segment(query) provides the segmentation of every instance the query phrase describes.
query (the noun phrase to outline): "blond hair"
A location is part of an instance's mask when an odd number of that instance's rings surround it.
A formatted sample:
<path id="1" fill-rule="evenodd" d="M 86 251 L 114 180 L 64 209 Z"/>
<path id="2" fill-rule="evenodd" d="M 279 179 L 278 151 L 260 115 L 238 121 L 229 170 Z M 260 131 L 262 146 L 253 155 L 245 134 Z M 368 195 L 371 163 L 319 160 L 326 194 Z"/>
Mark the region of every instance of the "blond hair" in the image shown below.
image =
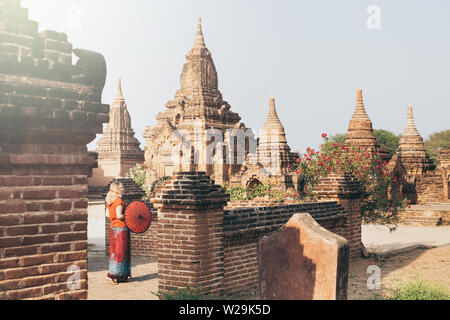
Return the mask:
<path id="1" fill-rule="evenodd" d="M 123 187 L 122 183 L 117 181 L 112 183 L 111 183 L 109 192 L 107 193 L 106 198 L 105 200 L 107 205 L 111 205 L 116 199 L 121 197 L 122 195 L 120 191 L 120 188 Z"/>

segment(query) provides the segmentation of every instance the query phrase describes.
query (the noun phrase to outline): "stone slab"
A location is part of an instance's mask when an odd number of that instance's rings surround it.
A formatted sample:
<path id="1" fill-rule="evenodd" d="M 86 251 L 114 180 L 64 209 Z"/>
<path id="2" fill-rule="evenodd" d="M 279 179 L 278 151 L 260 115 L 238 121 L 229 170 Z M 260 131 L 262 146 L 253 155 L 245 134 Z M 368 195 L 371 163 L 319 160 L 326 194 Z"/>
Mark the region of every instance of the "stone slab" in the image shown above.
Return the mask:
<path id="1" fill-rule="evenodd" d="M 258 244 L 258 259 L 260 280 L 260 292 L 261 298 L 269 300 L 323 300 L 346 299 L 349 263 L 349 249 L 347 241 L 342 237 L 328 231 L 322 227 L 307 213 L 299 213 L 292 216 L 285 226 L 270 235 L 263 237 Z"/>

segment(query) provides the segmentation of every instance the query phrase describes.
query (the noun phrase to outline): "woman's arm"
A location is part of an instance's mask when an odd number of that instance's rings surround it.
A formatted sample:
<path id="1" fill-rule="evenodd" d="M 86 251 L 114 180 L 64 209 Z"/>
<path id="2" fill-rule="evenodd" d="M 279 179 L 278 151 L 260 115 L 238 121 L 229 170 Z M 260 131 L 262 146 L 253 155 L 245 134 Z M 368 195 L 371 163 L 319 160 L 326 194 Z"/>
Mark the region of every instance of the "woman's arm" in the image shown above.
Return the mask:
<path id="1" fill-rule="evenodd" d="M 109 210 L 106 206 L 105 211 L 105 217 L 109 218 Z"/>
<path id="2" fill-rule="evenodd" d="M 116 207 L 116 218 L 120 220 L 123 220 L 124 219 L 124 215 L 122 213 L 122 205 L 120 205 Z"/>

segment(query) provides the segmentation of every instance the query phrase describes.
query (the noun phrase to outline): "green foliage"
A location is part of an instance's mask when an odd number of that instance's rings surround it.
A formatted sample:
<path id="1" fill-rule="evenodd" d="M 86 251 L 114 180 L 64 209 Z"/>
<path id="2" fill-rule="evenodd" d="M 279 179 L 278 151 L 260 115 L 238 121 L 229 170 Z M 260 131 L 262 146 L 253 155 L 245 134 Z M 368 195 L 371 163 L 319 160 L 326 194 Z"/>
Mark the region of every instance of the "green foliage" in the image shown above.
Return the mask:
<path id="1" fill-rule="evenodd" d="M 143 169 L 141 164 L 138 164 L 134 167 L 129 169 L 128 173 L 127 173 L 126 177 L 132 179 L 145 193 L 145 194 L 142 198 L 143 201 L 148 201 L 149 199 L 149 194 L 148 189 L 146 183 L 146 171 Z"/>
<path id="2" fill-rule="evenodd" d="M 165 292 L 161 294 L 159 293 L 155 294 L 159 297 L 160 300 L 213 300 L 213 296 L 211 295 L 206 295 L 202 293 L 200 287 L 195 288 L 195 289 L 188 287 L 184 289 L 177 289 L 171 292 L 167 293 Z"/>
<path id="3" fill-rule="evenodd" d="M 330 150 L 332 142 L 333 143 L 344 143 L 346 139 L 347 134 L 341 134 L 339 133 L 326 138 L 326 142 L 325 140 L 321 147 L 322 151 L 327 152 Z"/>
<path id="4" fill-rule="evenodd" d="M 424 142 L 425 148 L 430 157 L 435 163 L 437 165 L 439 165 L 438 157 L 439 157 L 440 152 L 450 146 L 450 130 L 445 130 L 447 131 L 443 131 L 434 133 Z"/>
<path id="5" fill-rule="evenodd" d="M 377 141 L 383 149 L 389 151 L 390 156 L 393 156 L 397 150 L 400 136 L 393 133 L 389 131 L 382 129 L 377 129 L 373 131 L 375 137 Z M 336 134 L 329 137 L 322 146 L 322 150 L 329 150 L 331 143 L 344 143 L 346 139 L 346 134 Z"/>
<path id="6" fill-rule="evenodd" d="M 390 291 L 384 298 L 390 300 L 450 300 L 450 291 L 439 284 L 426 282 L 422 280 L 417 280 L 413 281 L 410 281 Z"/>
<path id="7" fill-rule="evenodd" d="M 373 131 L 375 137 L 377 141 L 380 145 L 382 149 L 384 149 L 388 151 L 390 156 L 394 155 L 398 147 L 400 136 L 393 133 L 389 131 L 381 129 L 377 129 Z"/>
<path id="8" fill-rule="evenodd" d="M 247 188 L 246 188 L 239 186 L 234 186 L 230 187 L 226 184 L 224 187 L 226 193 L 230 195 L 230 200 L 248 200 L 247 195 Z"/>
<path id="9" fill-rule="evenodd" d="M 230 200 L 251 200 L 257 198 L 264 198 L 266 197 L 272 200 L 280 200 L 287 195 L 282 193 L 276 189 L 274 184 L 268 181 L 257 185 L 252 188 L 247 188 L 240 186 L 230 186 L 226 183 L 224 187 L 226 193 L 230 195 Z M 298 195 L 294 194 L 290 195 L 295 197 Z"/>
<path id="10" fill-rule="evenodd" d="M 145 190 L 145 186 L 146 174 L 145 170 L 143 169 L 141 164 L 138 164 L 134 167 L 129 169 L 129 171 L 126 176 L 126 177 L 131 179 L 140 187 Z"/>
<path id="11" fill-rule="evenodd" d="M 191 288 L 188 286 L 184 289 L 177 289 L 167 293 L 153 293 L 161 300 L 253 300 L 259 298 L 256 293 L 245 293 L 234 295 L 228 295 L 226 296 L 222 295 L 206 294 L 202 293 L 200 287 L 195 288 Z"/>
<path id="12" fill-rule="evenodd" d="M 308 147 L 306 153 L 297 160 L 298 165 L 297 174 L 304 184 L 303 195 L 308 198 L 315 198 L 316 196 L 313 192 L 314 187 L 325 177 L 331 173 L 351 173 L 359 182 L 362 188 L 361 203 L 361 214 L 364 222 L 369 223 L 393 224 L 395 229 L 398 218 L 398 210 L 406 206 L 406 200 L 398 199 L 395 193 L 389 197 L 389 192 L 392 188 L 395 182 L 395 178 L 391 175 L 386 167 L 386 161 L 382 161 L 380 155 L 375 152 L 371 153 L 364 150 L 355 145 L 349 145 L 344 143 L 334 142 L 330 142 L 325 149 L 322 144 L 321 151 L 315 151 Z M 326 144 L 328 141 L 327 134 L 322 134 Z"/>
<path id="13" fill-rule="evenodd" d="M 151 186 L 150 187 L 149 192 L 150 194 L 154 194 L 155 188 L 156 188 L 166 181 L 170 179 L 170 176 L 164 176 L 166 177 L 162 177 L 152 182 Z"/>

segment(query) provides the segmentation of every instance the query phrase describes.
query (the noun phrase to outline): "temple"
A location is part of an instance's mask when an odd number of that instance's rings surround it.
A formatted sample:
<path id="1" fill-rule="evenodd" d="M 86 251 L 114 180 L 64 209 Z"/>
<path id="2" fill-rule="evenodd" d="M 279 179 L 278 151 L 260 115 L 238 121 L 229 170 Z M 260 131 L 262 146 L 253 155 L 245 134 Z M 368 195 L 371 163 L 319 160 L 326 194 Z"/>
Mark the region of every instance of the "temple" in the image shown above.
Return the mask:
<path id="1" fill-rule="evenodd" d="M 267 118 L 260 132 L 256 153 L 248 155 L 239 173 L 234 175 L 231 180 L 231 184 L 251 187 L 258 183 L 260 183 L 264 180 L 269 181 L 280 189 L 298 188 L 298 183 L 297 176 L 294 171 L 295 160 L 299 157 L 298 153 L 291 151 L 288 145 L 284 128 L 278 116 L 276 109 L 275 99 L 272 96 L 269 100 L 269 109 Z"/>
<path id="2" fill-rule="evenodd" d="M 406 127 L 400 138 L 398 148 L 396 153 L 389 163 L 388 166 L 391 171 L 397 178 L 399 182 L 399 192 L 402 197 L 406 197 L 413 204 L 433 203 L 443 201 L 447 201 L 449 198 L 448 192 L 449 170 L 446 154 L 449 151 L 444 150 L 440 157 L 441 161 L 441 165 L 437 168 L 426 151 L 423 140 L 415 124 L 412 106 L 408 106 Z"/>
<path id="3" fill-rule="evenodd" d="M 110 109 L 109 117 L 109 121 L 102 135 L 97 144 L 96 155 L 91 153 L 91 156 L 97 156 L 97 163 L 92 170 L 92 175 L 88 181 L 90 187 L 104 187 L 113 179 L 125 177 L 130 169 L 139 163 L 143 163 L 144 159 L 144 152 L 139 148 L 140 143 L 134 136 L 135 133 L 131 126 L 131 118 L 122 91 L 121 80 L 119 77 L 117 92 Z"/>
<path id="4" fill-rule="evenodd" d="M 373 130 L 372 122 L 369 117 L 366 111 L 364 106 L 362 89 L 358 87 L 357 92 L 357 98 L 355 111 L 350 121 L 346 138 L 345 143 L 356 145 L 365 150 L 372 152 L 378 152 L 384 160 L 387 160 L 389 156 L 388 151 L 381 148 L 375 137 Z"/>
<path id="5" fill-rule="evenodd" d="M 281 177 L 286 174 L 293 157 L 287 144 L 284 129 L 275 110 L 275 100 L 271 98 L 268 118 L 264 126 L 258 145 L 253 131 L 245 126 L 238 114 L 232 111 L 230 105 L 223 98 L 218 88 L 218 76 L 211 54 L 205 43 L 200 19 L 199 18 L 195 41 L 187 55 L 180 79 L 180 89 L 176 91 L 175 97 L 166 104 L 166 110 L 157 115 L 157 125 L 148 126 L 143 136 L 146 142 L 144 167 L 147 173 L 147 181 L 151 182 L 174 173 L 184 171 L 203 171 L 221 185 L 228 183 L 245 186 L 250 186 L 268 177 L 274 176 Z"/>

